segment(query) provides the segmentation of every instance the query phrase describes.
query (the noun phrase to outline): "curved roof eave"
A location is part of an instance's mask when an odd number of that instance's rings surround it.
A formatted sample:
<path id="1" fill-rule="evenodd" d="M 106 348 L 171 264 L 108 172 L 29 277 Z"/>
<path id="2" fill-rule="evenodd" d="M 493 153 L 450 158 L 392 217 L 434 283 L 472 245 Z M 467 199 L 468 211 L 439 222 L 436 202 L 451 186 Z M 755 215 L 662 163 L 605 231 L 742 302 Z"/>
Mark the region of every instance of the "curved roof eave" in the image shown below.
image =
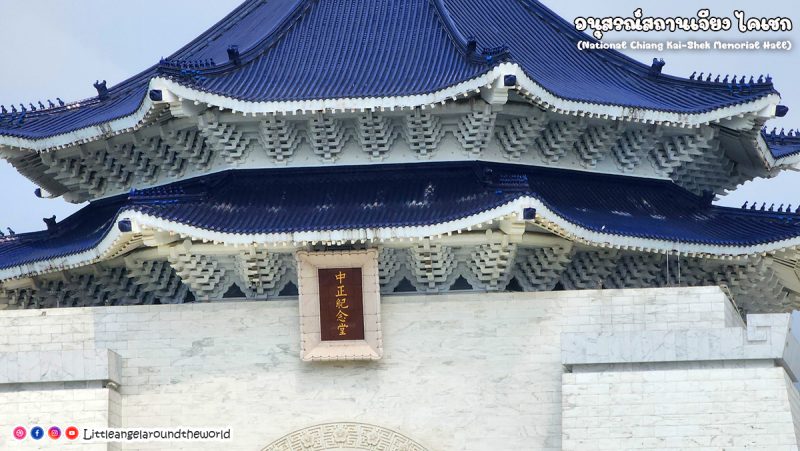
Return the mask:
<path id="1" fill-rule="evenodd" d="M 116 257 L 136 247 L 139 232 L 146 230 L 164 231 L 206 242 L 237 246 L 266 245 L 278 246 L 283 244 L 294 245 L 315 242 L 353 242 L 365 240 L 375 242 L 387 240 L 418 240 L 466 230 L 481 224 L 510 217 L 522 218 L 524 209 L 534 208 L 537 212 L 535 223 L 557 235 L 578 243 L 597 248 L 607 248 L 695 257 L 703 257 L 723 259 L 735 259 L 768 253 L 800 248 L 800 236 L 772 242 L 742 246 L 681 242 L 599 232 L 591 230 L 573 222 L 555 212 L 539 199 L 526 195 L 499 206 L 460 219 L 431 225 L 289 232 L 283 233 L 235 233 L 214 231 L 157 217 L 128 208 L 120 210 L 98 243 L 86 250 L 0 269 L 0 281 L 30 277 L 90 265 Z M 123 219 L 130 220 L 133 232 L 122 232 L 116 224 Z"/>
<path id="2" fill-rule="evenodd" d="M 782 129 L 780 133 L 773 132 L 767 133 L 765 127 L 757 137 L 757 141 L 759 150 L 767 159 L 772 167 L 778 166 L 783 167 L 789 167 L 797 165 L 800 161 L 800 131 L 796 132 L 792 130 L 787 136 Z"/>
<path id="3" fill-rule="evenodd" d="M 535 103 L 557 113 L 684 127 L 696 127 L 720 120 L 744 114 L 757 114 L 767 118 L 773 117 L 781 97 L 776 93 L 768 93 L 760 97 L 706 111 L 689 113 L 650 109 L 620 105 L 595 103 L 559 97 L 530 78 L 518 64 L 505 61 L 475 78 L 433 92 L 408 96 L 316 99 L 310 100 L 260 102 L 241 100 L 196 89 L 173 80 L 156 76 L 149 81 L 148 90 L 166 91 L 176 98 L 200 102 L 219 108 L 252 115 L 281 113 L 293 114 L 299 111 L 388 110 L 424 107 L 471 95 L 502 80 L 507 75 L 514 75 L 518 83 L 514 88 Z M 104 123 L 48 137 L 34 139 L 0 134 L 0 147 L 18 148 L 41 152 L 105 138 L 136 130 L 145 124 L 148 116 L 159 102 L 155 102 L 146 96 L 137 110 L 132 113 Z"/>

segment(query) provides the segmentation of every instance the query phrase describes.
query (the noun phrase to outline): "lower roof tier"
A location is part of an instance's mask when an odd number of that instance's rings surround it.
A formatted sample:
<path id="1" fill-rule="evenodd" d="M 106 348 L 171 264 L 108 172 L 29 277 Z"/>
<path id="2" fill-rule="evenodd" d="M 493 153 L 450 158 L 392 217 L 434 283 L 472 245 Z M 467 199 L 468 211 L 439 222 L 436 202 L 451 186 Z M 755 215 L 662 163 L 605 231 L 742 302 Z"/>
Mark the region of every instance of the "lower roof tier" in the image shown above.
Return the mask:
<path id="1" fill-rule="evenodd" d="M 513 216 L 539 231 L 547 230 L 572 240 L 598 246 L 726 256 L 746 255 L 779 250 L 800 245 L 800 215 L 794 213 L 744 210 L 711 205 L 711 197 L 699 197 L 668 181 L 496 163 L 465 162 L 361 167 L 227 171 L 94 202 L 46 231 L 0 237 L 0 279 L 88 263 L 101 259 L 111 245 L 142 228 L 172 232 L 186 237 L 229 244 L 262 243 L 266 244 L 423 238 L 464 230 L 490 221 Z M 79 253 L 82 261 L 73 261 Z"/>

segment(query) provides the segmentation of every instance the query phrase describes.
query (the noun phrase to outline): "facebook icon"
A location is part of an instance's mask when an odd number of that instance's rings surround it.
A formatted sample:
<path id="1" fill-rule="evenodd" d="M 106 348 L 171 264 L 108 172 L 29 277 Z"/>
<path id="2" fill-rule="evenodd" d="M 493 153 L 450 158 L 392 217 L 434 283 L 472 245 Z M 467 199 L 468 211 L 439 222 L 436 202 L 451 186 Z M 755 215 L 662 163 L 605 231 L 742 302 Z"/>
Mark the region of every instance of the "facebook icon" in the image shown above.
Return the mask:
<path id="1" fill-rule="evenodd" d="M 36 426 L 31 429 L 30 434 L 31 438 L 36 439 L 34 440 L 39 440 L 43 437 L 44 433 L 44 429 L 38 426 Z"/>

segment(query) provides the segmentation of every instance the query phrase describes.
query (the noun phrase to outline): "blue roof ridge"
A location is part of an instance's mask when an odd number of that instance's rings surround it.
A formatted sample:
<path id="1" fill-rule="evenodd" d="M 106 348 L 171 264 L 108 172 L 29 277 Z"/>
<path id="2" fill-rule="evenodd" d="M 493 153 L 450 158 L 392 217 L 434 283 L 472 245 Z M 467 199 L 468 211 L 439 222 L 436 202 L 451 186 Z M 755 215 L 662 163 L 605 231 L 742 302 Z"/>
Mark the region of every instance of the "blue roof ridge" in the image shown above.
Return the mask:
<path id="1" fill-rule="evenodd" d="M 201 34 L 170 55 L 167 59 L 181 60 L 185 59 L 185 53 L 190 52 L 196 52 L 204 48 L 208 47 L 209 38 L 215 34 L 219 33 L 221 28 L 226 30 L 230 28 L 229 24 L 235 24 L 243 17 L 255 11 L 266 0 L 247 0 L 206 30 Z"/>
<path id="2" fill-rule="evenodd" d="M 751 205 L 747 200 L 740 208 L 741 211 L 752 212 L 751 214 L 766 215 L 771 215 L 777 218 L 800 218 L 800 204 L 792 212 L 792 204 L 788 204 L 784 210 L 784 203 L 780 204 L 777 210 L 775 210 L 775 203 L 771 203 L 768 209 L 765 202 L 762 202 L 760 209 L 758 206 L 758 201 L 754 201 Z M 732 207 L 723 207 L 726 208 L 734 208 Z"/>
<path id="3" fill-rule="evenodd" d="M 107 96 L 101 100 L 99 95 L 83 99 L 70 102 L 64 102 L 58 97 L 59 105 L 42 109 L 38 109 L 33 111 L 29 110 L 24 112 L 20 111 L 16 113 L 8 112 L 0 108 L 0 126 L 11 128 L 18 128 L 24 125 L 24 120 L 27 119 L 62 113 L 71 110 L 93 105 L 97 105 L 108 102 L 113 103 L 114 100 L 128 95 L 133 91 L 140 87 L 141 83 L 147 83 L 157 73 L 155 65 L 107 89 Z M 84 128 L 106 122 L 102 120 L 88 125 L 82 128 Z M 139 106 L 140 107 L 145 98 L 143 94 Z"/>
<path id="4" fill-rule="evenodd" d="M 482 47 L 479 52 L 477 40 L 473 37 L 464 35 L 458 28 L 443 0 L 430 0 L 433 5 L 444 28 L 460 53 L 471 61 L 476 63 L 495 64 L 511 58 L 510 52 L 507 46 L 503 44 L 492 47 Z"/>
<path id="5" fill-rule="evenodd" d="M 795 155 L 800 154 L 800 130 L 790 129 L 787 133 L 783 127 L 779 132 L 775 126 L 771 131 L 767 131 L 767 127 L 765 125 L 761 130 L 761 136 L 768 146 L 770 151 L 775 159 L 779 159 Z"/>
<path id="6" fill-rule="evenodd" d="M 317 0 L 299 0 L 270 33 L 247 49 L 240 50 L 237 44 L 229 43 L 229 60 L 223 63 L 210 61 L 203 67 L 189 67 L 198 71 L 198 75 L 220 75 L 237 69 L 248 64 L 269 50 L 285 36 L 295 23 L 301 20 Z M 188 69 L 168 64 L 159 64 L 158 72 L 166 75 L 181 76 L 185 78 L 186 74 L 183 70 Z M 201 61 L 186 60 L 199 63 Z M 172 61 L 169 58 L 166 62 Z"/>

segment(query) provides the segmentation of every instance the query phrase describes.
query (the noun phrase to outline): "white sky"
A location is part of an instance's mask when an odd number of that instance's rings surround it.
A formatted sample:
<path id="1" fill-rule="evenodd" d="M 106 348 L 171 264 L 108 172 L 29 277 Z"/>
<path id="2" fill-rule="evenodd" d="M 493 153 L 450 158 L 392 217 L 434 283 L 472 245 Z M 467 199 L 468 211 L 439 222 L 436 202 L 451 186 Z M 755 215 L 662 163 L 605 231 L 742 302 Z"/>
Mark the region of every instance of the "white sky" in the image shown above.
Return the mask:
<path id="1" fill-rule="evenodd" d="M 0 27 L 3 31 L 5 45 L 0 46 L 0 104 L 20 104 L 60 97 L 67 102 L 96 95 L 92 82 L 104 79 L 113 85 L 141 71 L 182 46 L 217 21 L 239 4 L 239 0 L 142 0 L 132 1 L 84 0 L 0 0 Z M 790 111 L 786 118 L 773 123 L 788 128 L 800 127 L 800 89 L 797 85 L 798 52 L 786 52 L 634 52 L 629 55 L 646 62 L 657 56 L 666 59 L 665 72 L 686 77 L 691 71 L 754 75 L 770 72 Z M 585 0 L 565 2 L 546 0 L 545 4 L 571 21 L 576 16 L 630 16 L 635 7 L 643 7 L 645 15 L 694 16 L 698 7 L 709 7 L 713 15 L 733 17 L 733 9 L 742 9 L 750 16 L 786 16 L 798 20 L 796 1 L 767 1 L 759 3 L 727 0 L 657 2 L 650 0 L 603 2 Z M 56 214 L 60 220 L 79 207 L 59 200 L 40 200 L 33 195 L 34 185 L 16 173 L 6 162 L 0 161 L 0 228 L 12 227 L 18 232 L 43 229 L 41 218 Z M 750 182 L 720 202 L 738 207 L 745 199 L 781 203 L 799 204 L 800 173 L 787 173 L 772 180 Z M 778 36 L 760 34 L 744 35 L 734 32 L 697 35 L 702 39 L 752 39 Z M 688 39 L 687 34 L 660 35 L 639 33 L 626 35 L 625 39 Z M 800 43 L 800 22 L 796 22 L 794 31 L 781 36 Z M 621 39 L 620 34 L 606 33 L 604 40 Z"/>

